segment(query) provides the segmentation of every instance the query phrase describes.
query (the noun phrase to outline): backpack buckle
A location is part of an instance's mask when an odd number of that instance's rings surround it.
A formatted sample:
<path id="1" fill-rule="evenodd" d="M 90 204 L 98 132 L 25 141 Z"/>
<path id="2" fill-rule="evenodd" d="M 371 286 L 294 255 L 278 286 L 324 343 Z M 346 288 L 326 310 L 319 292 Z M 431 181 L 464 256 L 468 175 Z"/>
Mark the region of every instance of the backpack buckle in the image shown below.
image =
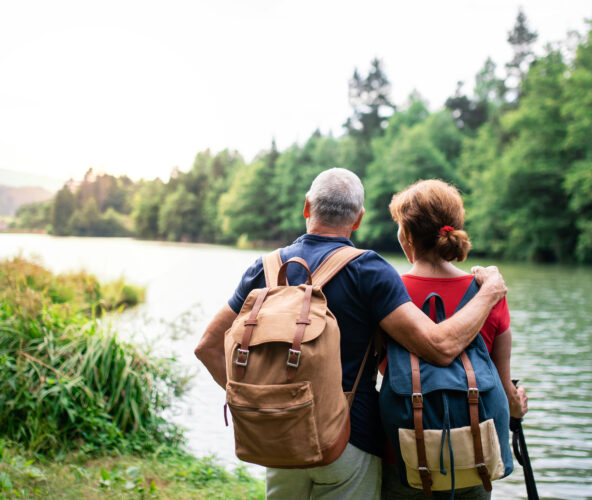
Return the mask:
<path id="1" fill-rule="evenodd" d="M 479 395 L 479 391 L 478 388 L 469 387 L 467 393 L 468 402 L 473 404 L 478 402 Z"/>
<path id="2" fill-rule="evenodd" d="M 235 363 L 236 365 L 246 367 L 248 362 L 249 353 L 249 349 L 245 349 L 237 348 L 237 357 Z"/>
<path id="3" fill-rule="evenodd" d="M 422 393 L 412 393 L 412 407 L 415 408 L 423 408 L 423 397 Z"/>
<path id="4" fill-rule="evenodd" d="M 299 363 L 301 355 L 301 351 L 290 348 L 289 351 L 287 361 L 287 366 L 297 368 L 299 365 Z"/>

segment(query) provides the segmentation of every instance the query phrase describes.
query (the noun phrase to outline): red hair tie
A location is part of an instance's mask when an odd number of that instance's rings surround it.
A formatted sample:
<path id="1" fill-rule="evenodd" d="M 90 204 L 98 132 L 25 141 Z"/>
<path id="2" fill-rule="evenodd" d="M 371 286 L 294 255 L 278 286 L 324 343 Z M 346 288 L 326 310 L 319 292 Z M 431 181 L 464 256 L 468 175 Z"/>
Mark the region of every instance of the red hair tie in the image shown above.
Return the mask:
<path id="1" fill-rule="evenodd" d="M 450 232 L 455 230 L 452 226 L 446 225 L 439 230 L 440 234 L 445 235 Z"/>

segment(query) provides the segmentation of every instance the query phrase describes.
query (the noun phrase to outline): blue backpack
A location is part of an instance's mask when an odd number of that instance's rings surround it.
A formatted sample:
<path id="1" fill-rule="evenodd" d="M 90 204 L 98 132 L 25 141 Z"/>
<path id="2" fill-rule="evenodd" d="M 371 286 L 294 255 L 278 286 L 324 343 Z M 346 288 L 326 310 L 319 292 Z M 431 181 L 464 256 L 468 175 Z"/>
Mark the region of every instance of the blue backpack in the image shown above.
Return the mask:
<path id="1" fill-rule="evenodd" d="M 397 456 L 402 483 L 423 490 L 426 496 L 431 496 L 431 491 L 451 490 L 453 498 L 455 488 L 463 488 L 482 484 L 487 491 L 491 491 L 491 481 L 508 475 L 514 470 L 509 443 L 509 407 L 501 381 L 481 336 L 477 335 L 465 351 L 447 367 L 434 366 L 420 359 L 390 338 L 387 345 L 388 361 L 380 392 L 380 407 L 382 422 L 388 438 Z M 439 295 L 432 293 L 424 301 L 422 311 L 429 316 L 430 298 L 434 298 L 437 323 L 445 318 L 443 301 Z M 479 290 L 474 279 L 454 312 L 463 307 Z"/>

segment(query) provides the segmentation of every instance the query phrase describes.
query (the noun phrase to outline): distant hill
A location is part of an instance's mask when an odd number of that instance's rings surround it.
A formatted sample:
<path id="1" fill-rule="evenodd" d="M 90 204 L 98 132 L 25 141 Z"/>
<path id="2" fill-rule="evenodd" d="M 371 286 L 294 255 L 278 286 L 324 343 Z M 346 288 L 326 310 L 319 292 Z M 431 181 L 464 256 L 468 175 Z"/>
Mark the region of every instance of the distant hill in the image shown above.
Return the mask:
<path id="1" fill-rule="evenodd" d="M 15 215 L 16 211 L 21 205 L 48 200 L 54 196 L 53 192 L 41 187 L 30 187 L 32 186 L 19 187 L 0 185 L 0 215 Z"/>
<path id="2" fill-rule="evenodd" d="M 55 177 L 28 172 L 12 170 L 0 168 L 0 185 L 4 186 L 19 187 L 26 187 L 37 186 L 45 189 L 51 192 L 57 192 L 64 184 L 67 179 L 62 179 Z"/>

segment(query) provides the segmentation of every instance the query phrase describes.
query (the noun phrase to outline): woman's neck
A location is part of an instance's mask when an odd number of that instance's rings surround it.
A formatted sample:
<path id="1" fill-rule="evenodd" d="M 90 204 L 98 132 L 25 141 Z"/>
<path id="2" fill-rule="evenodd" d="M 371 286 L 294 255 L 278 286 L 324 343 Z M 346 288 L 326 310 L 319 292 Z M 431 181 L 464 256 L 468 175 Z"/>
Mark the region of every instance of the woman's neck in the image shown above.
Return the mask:
<path id="1" fill-rule="evenodd" d="M 442 259 L 432 260 L 421 258 L 414 260 L 412 268 L 408 273 L 415 276 L 426 277 L 435 277 L 437 278 L 442 277 L 446 278 L 463 276 L 468 274 L 455 266 L 450 262 Z"/>

